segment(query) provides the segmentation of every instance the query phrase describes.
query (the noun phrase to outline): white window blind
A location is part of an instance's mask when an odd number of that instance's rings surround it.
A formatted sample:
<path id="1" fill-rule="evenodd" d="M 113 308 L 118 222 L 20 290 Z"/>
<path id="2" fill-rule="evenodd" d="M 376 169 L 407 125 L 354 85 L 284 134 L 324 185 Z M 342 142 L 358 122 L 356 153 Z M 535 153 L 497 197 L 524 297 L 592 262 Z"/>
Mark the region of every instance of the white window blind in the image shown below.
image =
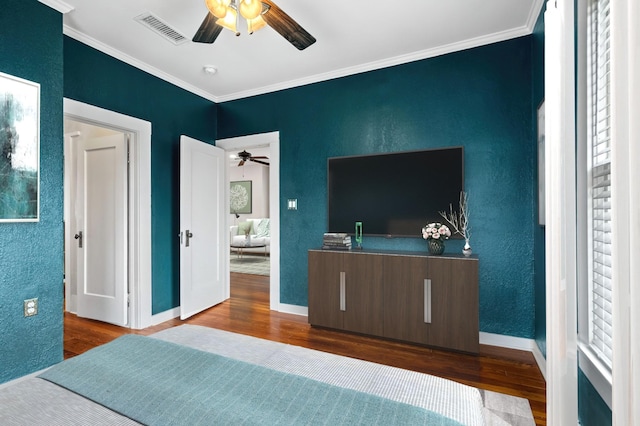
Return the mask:
<path id="1" fill-rule="evenodd" d="M 609 0 L 591 0 L 588 12 L 588 39 L 589 50 L 588 54 L 589 144 L 589 165 L 588 169 L 589 205 L 588 219 L 590 227 L 589 232 L 589 275 L 590 287 L 589 344 L 594 352 L 611 371 L 612 363 L 612 287 L 611 272 L 612 268 L 611 247 L 611 150 L 610 46 L 610 15 Z"/>

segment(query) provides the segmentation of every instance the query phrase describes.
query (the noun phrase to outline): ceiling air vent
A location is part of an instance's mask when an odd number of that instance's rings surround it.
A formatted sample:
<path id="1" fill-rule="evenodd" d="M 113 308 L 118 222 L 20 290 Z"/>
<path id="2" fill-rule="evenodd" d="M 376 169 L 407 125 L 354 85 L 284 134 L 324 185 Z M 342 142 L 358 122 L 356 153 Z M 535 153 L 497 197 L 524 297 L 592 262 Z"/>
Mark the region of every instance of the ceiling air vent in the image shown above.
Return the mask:
<path id="1" fill-rule="evenodd" d="M 159 18 L 149 12 L 147 12 L 134 18 L 137 21 L 146 27 L 150 29 L 172 43 L 178 45 L 188 41 L 186 37 Z"/>

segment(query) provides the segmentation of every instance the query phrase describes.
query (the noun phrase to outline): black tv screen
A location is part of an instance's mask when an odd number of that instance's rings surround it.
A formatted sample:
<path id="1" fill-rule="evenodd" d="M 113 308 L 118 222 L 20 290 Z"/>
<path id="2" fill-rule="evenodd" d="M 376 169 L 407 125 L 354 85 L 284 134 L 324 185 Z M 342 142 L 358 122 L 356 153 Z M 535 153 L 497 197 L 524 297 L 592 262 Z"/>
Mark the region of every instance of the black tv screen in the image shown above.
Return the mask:
<path id="1" fill-rule="evenodd" d="M 353 234 L 355 230 L 355 222 L 363 222 L 363 234 L 393 237 L 420 237 L 422 227 L 431 222 L 445 222 L 438 212 L 449 211 L 450 205 L 457 211 L 461 192 L 464 188 L 464 156 L 463 147 L 448 148 L 372 155 L 328 158 L 328 232 L 341 232 Z"/>

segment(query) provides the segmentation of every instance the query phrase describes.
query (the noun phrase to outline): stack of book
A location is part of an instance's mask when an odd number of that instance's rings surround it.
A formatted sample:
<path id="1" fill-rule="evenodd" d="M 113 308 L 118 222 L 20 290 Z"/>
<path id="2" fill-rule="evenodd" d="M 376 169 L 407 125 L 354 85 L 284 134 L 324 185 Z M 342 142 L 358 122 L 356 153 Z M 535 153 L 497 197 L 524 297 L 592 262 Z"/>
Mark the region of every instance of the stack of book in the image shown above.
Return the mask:
<path id="1" fill-rule="evenodd" d="M 323 238 L 323 242 L 322 249 L 329 250 L 351 250 L 352 245 L 351 238 L 348 234 L 344 233 L 325 233 Z"/>

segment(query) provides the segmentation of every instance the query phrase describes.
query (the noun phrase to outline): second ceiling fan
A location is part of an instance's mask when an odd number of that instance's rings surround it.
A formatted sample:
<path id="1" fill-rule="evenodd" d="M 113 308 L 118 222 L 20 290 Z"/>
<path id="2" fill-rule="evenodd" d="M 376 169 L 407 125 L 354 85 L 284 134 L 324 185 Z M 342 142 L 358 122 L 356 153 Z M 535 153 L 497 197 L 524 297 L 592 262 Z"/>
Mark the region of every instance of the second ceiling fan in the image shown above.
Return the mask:
<path id="1" fill-rule="evenodd" d="M 271 27 L 299 50 L 303 50 L 316 42 L 315 38 L 274 3 L 270 0 L 204 0 L 209 12 L 191 41 L 201 43 L 213 43 L 224 28 L 229 29 L 239 36 L 238 26 L 240 15 L 246 20 L 249 34 L 267 25 Z"/>
<path id="2" fill-rule="evenodd" d="M 238 157 L 239 157 L 241 161 L 239 162 L 238 166 L 243 166 L 247 161 L 251 161 L 254 162 L 268 166 L 271 164 L 262 160 L 268 160 L 268 157 L 264 156 L 252 156 L 251 153 L 250 153 L 245 150 L 242 150 L 244 151 L 238 153 Z"/>

